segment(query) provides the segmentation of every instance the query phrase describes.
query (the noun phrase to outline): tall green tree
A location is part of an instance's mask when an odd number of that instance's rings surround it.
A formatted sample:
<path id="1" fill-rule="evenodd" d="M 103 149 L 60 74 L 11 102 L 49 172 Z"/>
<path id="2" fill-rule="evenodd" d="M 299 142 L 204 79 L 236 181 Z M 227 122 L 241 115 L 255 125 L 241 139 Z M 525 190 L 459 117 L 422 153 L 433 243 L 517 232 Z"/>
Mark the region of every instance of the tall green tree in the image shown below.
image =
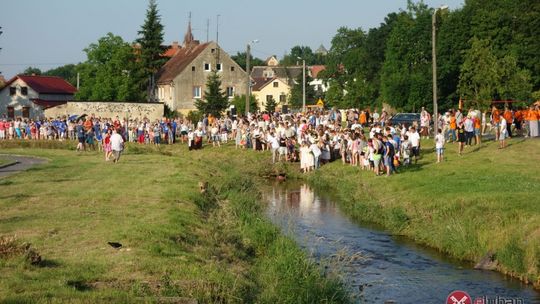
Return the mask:
<path id="1" fill-rule="evenodd" d="M 290 105 L 294 108 L 298 109 L 302 107 L 303 103 L 303 76 L 301 73 L 295 80 L 294 84 L 290 91 L 289 96 Z M 306 105 L 310 105 L 315 104 L 316 100 L 315 99 L 316 93 L 313 87 L 308 84 L 313 80 L 306 72 Z"/>
<path id="2" fill-rule="evenodd" d="M 479 39 L 475 37 L 471 41 L 472 46 L 465 54 L 465 60 L 461 67 L 461 71 L 459 81 L 459 91 L 462 98 L 465 99 L 466 104 L 478 108 L 484 109 L 488 108 L 495 95 L 497 86 L 499 81 L 499 71 L 497 67 L 497 57 L 493 54 L 488 39 Z"/>
<path id="3" fill-rule="evenodd" d="M 232 55 L 231 58 L 232 59 L 244 70 L 246 70 L 246 52 L 237 52 L 237 54 L 236 55 Z M 266 64 L 265 63 L 262 59 L 255 57 L 254 58 L 252 54 L 250 54 L 250 67 L 257 66 L 263 66 Z"/>
<path id="4" fill-rule="evenodd" d="M 140 63 L 142 66 L 142 73 L 137 77 L 140 77 L 140 84 L 142 89 L 146 90 L 146 94 L 149 99 L 153 99 L 153 93 L 155 80 L 153 78 L 158 70 L 162 67 L 166 60 L 162 55 L 165 50 L 163 46 L 163 31 L 164 27 L 161 23 L 161 18 L 158 11 L 156 0 L 150 0 L 146 14 L 146 18 L 144 23 L 138 33 L 139 37 L 136 41 L 140 46 Z"/>
<path id="5" fill-rule="evenodd" d="M 33 74 L 38 75 L 42 75 L 42 70 L 36 67 L 30 67 L 32 66 L 28 67 L 23 71 L 24 76 L 25 75 L 31 75 Z"/>
<path id="6" fill-rule="evenodd" d="M 245 94 L 243 95 L 236 95 L 231 101 L 231 105 L 234 105 L 236 109 L 238 115 L 244 115 L 245 113 L 246 108 L 245 106 L 246 96 Z M 250 112 L 256 112 L 259 110 L 258 105 L 258 103 L 254 95 L 250 95 L 250 104 L 249 109 L 250 107 Z"/>
<path id="7" fill-rule="evenodd" d="M 283 59 L 280 62 L 281 65 L 288 66 L 296 65 L 302 63 L 302 59 L 306 61 L 306 65 L 320 65 L 325 63 L 325 56 L 321 56 L 317 54 L 315 54 L 309 46 L 301 46 L 297 45 L 292 48 L 289 53 L 285 55 Z"/>
<path id="8" fill-rule="evenodd" d="M 74 86 L 76 86 L 77 82 L 77 74 L 78 64 L 68 64 L 62 66 L 45 71 L 43 74 L 49 76 L 55 76 L 60 77 L 64 79 Z"/>
<path id="9" fill-rule="evenodd" d="M 222 113 L 227 109 L 229 105 L 229 101 L 227 96 L 225 92 L 221 89 L 221 80 L 219 74 L 216 72 L 212 72 L 207 79 L 206 88 L 207 88 L 204 94 L 204 99 L 200 99 L 195 102 L 195 106 L 196 106 L 199 112 L 206 114 L 211 114 L 216 117 L 221 117 Z"/>
<path id="10" fill-rule="evenodd" d="M 265 107 L 265 111 L 269 113 L 274 113 L 277 105 L 277 103 L 273 98 L 268 101 L 266 101 Z"/>
<path id="11" fill-rule="evenodd" d="M 382 68 L 381 83 L 381 99 L 397 109 L 407 111 L 416 111 L 422 106 L 430 107 L 431 94 L 431 23 L 433 10 L 427 7 L 423 2 L 415 3 L 408 1 L 408 11 L 400 13 L 387 41 L 385 60 Z"/>
<path id="12" fill-rule="evenodd" d="M 138 85 L 139 78 L 133 77 L 139 69 L 132 46 L 124 41 L 121 37 L 108 32 L 107 36 L 100 38 L 98 42 L 90 44 L 85 50 L 87 57 L 87 61 L 79 65 L 78 70 L 81 75 L 81 87 L 75 97 L 79 100 L 120 101 L 141 101 L 141 92 Z"/>

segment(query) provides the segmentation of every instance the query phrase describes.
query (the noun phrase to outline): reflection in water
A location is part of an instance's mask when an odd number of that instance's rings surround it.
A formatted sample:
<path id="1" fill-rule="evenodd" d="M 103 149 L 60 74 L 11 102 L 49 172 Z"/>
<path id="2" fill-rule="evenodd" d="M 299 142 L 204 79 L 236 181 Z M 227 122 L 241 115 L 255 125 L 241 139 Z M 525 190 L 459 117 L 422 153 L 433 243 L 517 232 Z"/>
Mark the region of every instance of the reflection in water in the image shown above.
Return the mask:
<path id="1" fill-rule="evenodd" d="M 473 270 L 469 265 L 450 260 L 435 251 L 418 246 L 406 239 L 393 237 L 377 228 L 367 225 L 355 223 L 342 213 L 331 198 L 314 192 L 308 185 L 278 184 L 265 193 L 265 197 L 268 202 L 268 214 L 272 221 L 288 233 L 317 260 L 339 260 L 338 269 L 345 281 L 357 295 L 360 302 L 379 303 L 389 300 L 394 300 L 398 303 L 444 303 L 448 294 L 455 289 L 465 290 L 474 298 L 482 296 L 523 298 L 526 303 L 540 303 L 540 294 L 530 287 L 508 279 L 495 272 Z"/>

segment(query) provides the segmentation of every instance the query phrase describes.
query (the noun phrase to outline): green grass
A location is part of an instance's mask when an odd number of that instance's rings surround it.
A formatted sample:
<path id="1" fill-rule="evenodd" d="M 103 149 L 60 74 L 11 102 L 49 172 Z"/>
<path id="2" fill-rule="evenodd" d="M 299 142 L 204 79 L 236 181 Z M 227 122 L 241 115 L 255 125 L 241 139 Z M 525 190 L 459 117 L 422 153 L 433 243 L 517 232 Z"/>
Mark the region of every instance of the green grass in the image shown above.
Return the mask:
<path id="1" fill-rule="evenodd" d="M 344 287 L 336 278 L 324 276 L 293 241 L 285 237 L 264 217 L 258 189 L 263 177 L 277 170 L 291 170 L 286 166 L 275 169 L 270 165 L 268 156 L 250 151 L 236 151 L 231 147 L 188 152 L 185 146 L 142 147 L 130 145 L 118 164 L 106 163 L 98 152 L 79 153 L 72 150 L 74 143 L 42 142 L 20 143 L 9 142 L 0 144 L 5 153 L 36 155 L 49 159 L 48 163 L 0 180 L 0 236 L 14 236 L 19 244 L 26 242 L 44 259 L 38 266 L 31 265 L 22 257 L 0 256 L 0 302 L 155 302 L 161 297 L 176 297 L 195 298 L 201 303 L 346 303 L 350 299 Z M 199 192 L 199 181 L 209 182 L 209 190 L 203 196 Z M 120 251 L 107 245 L 110 240 L 124 244 Z M 25 148 L 16 148 L 21 143 Z"/>
<path id="2" fill-rule="evenodd" d="M 446 154 L 447 160 L 439 164 L 435 163 L 435 156 L 432 143 L 426 140 L 422 160 L 408 168 L 400 168 L 401 173 L 390 177 L 377 177 L 371 172 L 362 172 L 356 167 L 345 166 L 337 161 L 306 177 L 315 185 L 332 188 L 338 193 L 342 207 L 354 218 L 381 224 L 394 233 L 408 236 L 418 242 L 438 249 L 460 259 L 478 261 L 489 252 L 494 252 L 501 271 L 540 286 L 540 140 L 512 139 L 508 148 L 500 150 L 495 142 L 484 143 L 481 147 L 467 147 L 462 157 L 456 154 L 457 144 L 447 144 Z"/>

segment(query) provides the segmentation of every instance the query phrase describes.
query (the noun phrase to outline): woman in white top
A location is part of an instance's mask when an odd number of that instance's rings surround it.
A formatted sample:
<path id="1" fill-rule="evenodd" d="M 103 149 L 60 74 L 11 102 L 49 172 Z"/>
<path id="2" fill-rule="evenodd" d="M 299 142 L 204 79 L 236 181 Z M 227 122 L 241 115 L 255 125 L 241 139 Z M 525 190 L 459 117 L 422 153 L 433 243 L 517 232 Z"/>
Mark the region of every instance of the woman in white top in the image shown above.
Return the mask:
<path id="1" fill-rule="evenodd" d="M 311 171 L 314 165 L 314 158 L 310 148 L 309 147 L 306 141 L 304 141 L 301 146 L 300 149 L 300 160 L 301 170 L 305 173 Z"/>

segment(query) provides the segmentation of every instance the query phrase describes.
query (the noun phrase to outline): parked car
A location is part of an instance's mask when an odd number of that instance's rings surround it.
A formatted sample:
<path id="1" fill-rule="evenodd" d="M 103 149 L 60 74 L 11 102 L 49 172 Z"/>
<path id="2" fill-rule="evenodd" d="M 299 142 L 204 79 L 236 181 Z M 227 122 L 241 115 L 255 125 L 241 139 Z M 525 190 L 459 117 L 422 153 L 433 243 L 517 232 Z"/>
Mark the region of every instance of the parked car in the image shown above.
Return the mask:
<path id="1" fill-rule="evenodd" d="M 399 124 L 399 125 L 404 124 L 408 125 L 407 126 L 413 125 L 416 121 L 416 125 L 419 126 L 420 124 L 420 113 L 397 113 L 388 120 L 388 124 L 393 126 Z"/>

